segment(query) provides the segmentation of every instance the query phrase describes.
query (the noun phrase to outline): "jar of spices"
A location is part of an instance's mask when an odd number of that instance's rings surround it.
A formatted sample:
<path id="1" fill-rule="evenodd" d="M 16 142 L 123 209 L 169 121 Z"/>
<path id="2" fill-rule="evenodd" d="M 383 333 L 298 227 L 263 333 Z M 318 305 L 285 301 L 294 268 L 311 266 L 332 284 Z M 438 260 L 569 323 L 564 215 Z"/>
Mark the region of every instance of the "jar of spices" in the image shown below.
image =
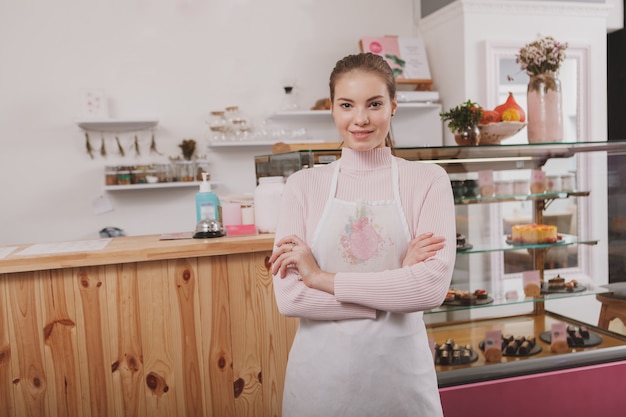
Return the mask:
<path id="1" fill-rule="evenodd" d="M 123 167 L 118 170 L 117 179 L 117 185 L 130 185 L 131 183 L 131 174 L 130 170 L 126 167 Z"/>
<path id="2" fill-rule="evenodd" d="M 135 168 L 131 170 L 131 184 L 145 184 L 146 182 L 145 174 L 145 170 L 141 167 L 135 167 Z"/>
<path id="3" fill-rule="evenodd" d="M 118 183 L 118 170 L 116 166 L 106 166 L 105 169 L 105 185 L 109 186 L 112 185 L 117 185 Z"/>
<path id="4" fill-rule="evenodd" d="M 478 197 L 479 193 L 479 189 L 478 180 L 474 179 L 467 179 L 463 181 L 463 193 L 465 197 L 474 198 Z"/>
<path id="5" fill-rule="evenodd" d="M 171 182 L 172 180 L 171 168 L 170 164 L 155 164 L 154 166 L 155 174 L 157 178 L 159 183 Z"/>
<path id="6" fill-rule="evenodd" d="M 178 176 L 178 181 L 189 182 L 194 181 L 195 178 L 194 165 L 193 161 L 187 160 L 180 160 L 175 163 L 177 176 Z"/>

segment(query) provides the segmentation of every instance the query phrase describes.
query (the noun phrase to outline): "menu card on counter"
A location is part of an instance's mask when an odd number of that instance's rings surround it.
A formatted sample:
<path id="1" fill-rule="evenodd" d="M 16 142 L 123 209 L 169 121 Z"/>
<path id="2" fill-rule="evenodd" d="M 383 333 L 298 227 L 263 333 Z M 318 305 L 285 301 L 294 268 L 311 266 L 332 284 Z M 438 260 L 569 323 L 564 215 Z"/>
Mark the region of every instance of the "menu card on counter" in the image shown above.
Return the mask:
<path id="1" fill-rule="evenodd" d="M 104 249 L 113 238 L 107 238 L 105 239 L 99 239 L 76 241 L 62 242 L 48 243 L 34 244 L 17 253 L 16 256 L 19 255 L 25 256 L 53 254 L 77 252 L 94 251 Z"/>

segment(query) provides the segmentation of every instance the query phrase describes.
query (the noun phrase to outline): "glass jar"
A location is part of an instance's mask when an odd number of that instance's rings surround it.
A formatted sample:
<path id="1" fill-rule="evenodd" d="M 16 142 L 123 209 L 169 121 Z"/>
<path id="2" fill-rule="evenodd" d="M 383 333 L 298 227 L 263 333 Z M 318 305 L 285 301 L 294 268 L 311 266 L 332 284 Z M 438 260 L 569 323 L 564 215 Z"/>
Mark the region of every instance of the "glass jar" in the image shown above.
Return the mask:
<path id="1" fill-rule="evenodd" d="M 131 173 L 129 169 L 125 167 L 118 170 L 117 179 L 117 185 L 130 185 L 131 183 Z"/>
<path id="2" fill-rule="evenodd" d="M 159 182 L 159 178 L 158 178 L 156 169 L 152 166 L 150 166 L 144 171 L 145 175 L 145 182 L 148 184 L 154 184 Z"/>
<path id="3" fill-rule="evenodd" d="M 145 167 L 139 166 L 134 168 L 136 169 L 131 170 L 131 184 L 145 184 L 146 182 L 146 172 L 144 168 Z"/>
<path id="4" fill-rule="evenodd" d="M 177 177 L 178 181 L 187 182 L 194 181 L 195 178 L 194 165 L 193 161 L 185 160 L 181 160 L 174 163 L 176 167 L 175 170 Z"/>
<path id="5" fill-rule="evenodd" d="M 197 156 L 195 160 L 194 159 L 195 169 L 194 167 L 196 181 L 203 181 L 202 173 L 207 173 L 207 180 L 210 180 L 209 162 L 205 155 L 201 154 Z"/>
<path id="6" fill-rule="evenodd" d="M 155 174 L 157 178 L 159 183 L 163 183 L 170 182 L 172 181 L 171 166 L 170 164 L 155 164 L 154 166 Z"/>
<path id="7" fill-rule="evenodd" d="M 211 111 L 209 119 L 207 122 L 211 133 L 210 140 L 213 142 L 220 142 L 226 140 L 226 134 L 228 126 L 228 123 L 225 117 L 225 111 Z"/>
<path id="8" fill-rule="evenodd" d="M 117 185 L 118 183 L 118 168 L 115 166 L 106 166 L 105 169 L 105 185 L 109 186 L 112 185 Z"/>

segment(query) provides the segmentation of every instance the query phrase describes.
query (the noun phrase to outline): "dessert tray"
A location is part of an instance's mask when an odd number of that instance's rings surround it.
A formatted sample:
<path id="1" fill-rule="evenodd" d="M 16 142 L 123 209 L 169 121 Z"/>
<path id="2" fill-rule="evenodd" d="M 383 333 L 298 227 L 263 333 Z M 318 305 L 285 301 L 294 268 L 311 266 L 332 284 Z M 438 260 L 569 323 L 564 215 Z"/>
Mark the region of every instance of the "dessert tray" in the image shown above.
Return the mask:
<path id="1" fill-rule="evenodd" d="M 448 301 L 444 301 L 442 305 L 445 306 L 465 306 L 480 305 L 484 305 L 489 304 L 494 302 L 494 299 L 489 296 L 484 299 L 474 299 L 470 300 L 458 299 Z"/>
<path id="2" fill-rule="evenodd" d="M 449 288 L 448 292 L 442 306 L 462 306 L 483 305 L 493 303 L 494 299 L 483 289 L 478 289 L 472 292 L 469 291 L 465 291 L 453 288 Z"/>
<path id="3" fill-rule="evenodd" d="M 602 343 L 602 337 L 594 333 L 589 332 L 587 336 L 580 336 L 580 338 L 576 338 L 571 335 L 574 333 L 568 330 L 568 334 L 567 341 L 569 347 L 591 347 L 596 346 Z M 549 344 L 551 343 L 551 331 L 547 331 L 540 334 L 539 339 Z"/>
<path id="4" fill-rule="evenodd" d="M 535 342 L 533 338 L 516 338 L 513 336 L 506 336 L 502 335 L 502 355 L 508 357 L 525 357 L 534 355 L 540 353 L 542 349 L 541 345 Z M 479 348 L 484 351 L 484 341 L 479 341 Z M 524 342 L 529 342 L 525 347 L 525 349 L 521 347 Z"/>
<path id="5" fill-rule="evenodd" d="M 561 294 L 574 293 L 583 292 L 587 289 L 584 285 L 578 284 L 574 287 L 570 289 L 566 288 L 549 288 L 549 283 L 544 283 L 541 288 L 541 294 Z"/>
<path id="6" fill-rule="evenodd" d="M 469 345 L 461 346 L 455 343 L 453 339 L 448 339 L 444 344 L 435 344 L 434 355 L 435 364 L 443 366 L 457 366 L 469 364 L 478 360 L 478 353 Z"/>

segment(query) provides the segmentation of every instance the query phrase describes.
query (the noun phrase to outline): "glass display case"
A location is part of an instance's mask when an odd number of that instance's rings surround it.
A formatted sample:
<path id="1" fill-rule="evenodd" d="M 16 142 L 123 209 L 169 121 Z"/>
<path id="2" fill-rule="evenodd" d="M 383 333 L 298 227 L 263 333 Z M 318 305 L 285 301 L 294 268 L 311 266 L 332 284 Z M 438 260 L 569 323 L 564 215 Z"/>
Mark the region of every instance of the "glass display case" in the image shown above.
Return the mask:
<path id="1" fill-rule="evenodd" d="M 490 365 L 490 372 L 502 372 L 506 377 L 555 369 L 563 357 L 550 351 L 550 345 L 538 340 L 550 330 L 553 323 L 564 322 L 571 327 L 589 327 L 603 342 L 593 348 L 585 346 L 571 347 L 567 362 L 575 366 L 609 360 L 626 359 L 626 338 L 622 335 L 595 327 L 596 316 L 583 322 L 561 311 L 558 303 L 569 303 L 575 308 L 583 299 L 595 302 L 595 294 L 609 292 L 603 285 L 608 283 L 608 269 L 599 262 L 607 252 L 607 231 L 597 213 L 606 210 L 607 195 L 606 176 L 592 175 L 606 169 L 607 157 L 626 153 L 626 141 L 614 141 L 457 147 L 397 148 L 394 154 L 408 160 L 440 164 L 448 173 L 452 183 L 468 181 L 474 186 L 481 172 L 489 172 L 495 181 L 509 183 L 506 191 L 483 197 L 480 192 L 455 193 L 457 232 L 467 240 L 457 250 L 457 258 L 450 290 L 473 294 L 483 292 L 483 298 L 467 301 L 445 302 L 438 308 L 424 313 L 432 343 L 440 344 L 451 338 L 460 346 L 469 345 L 478 353 L 472 363 L 459 365 L 437 364 L 440 387 L 466 383 L 480 379 L 481 367 Z M 299 170 L 329 163 L 340 157 L 340 149 L 304 150 L 257 156 L 255 162 L 257 177 L 282 175 L 286 177 Z M 490 329 L 536 338 L 540 352 L 527 357 L 534 360 L 518 362 L 526 357 L 503 358 L 498 364 L 487 364 L 479 346 Z M 546 244 L 517 244 L 510 241 L 511 226 L 528 223 L 551 224 L 558 227 L 558 241 Z M 529 296 L 525 293 L 525 277 L 528 271 L 537 271 L 542 281 L 541 294 Z M 545 177 L 558 178 L 561 184 L 551 184 L 544 190 L 531 190 L 528 183 L 536 171 L 542 171 Z M 551 291 L 546 285 L 553 277 L 562 277 L 576 287 Z M 521 188 L 515 186 L 516 182 L 523 184 Z"/>

